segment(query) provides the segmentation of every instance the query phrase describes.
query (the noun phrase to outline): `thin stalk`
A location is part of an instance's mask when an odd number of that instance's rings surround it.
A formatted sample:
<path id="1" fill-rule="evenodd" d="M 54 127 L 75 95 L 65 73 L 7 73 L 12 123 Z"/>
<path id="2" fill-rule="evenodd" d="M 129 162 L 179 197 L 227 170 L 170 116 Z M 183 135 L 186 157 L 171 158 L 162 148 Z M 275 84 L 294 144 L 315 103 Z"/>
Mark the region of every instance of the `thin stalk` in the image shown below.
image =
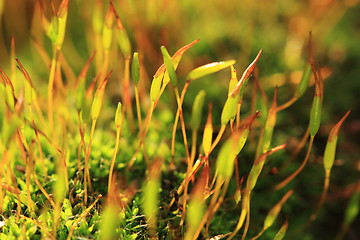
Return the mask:
<path id="1" fill-rule="evenodd" d="M 135 96 L 136 104 L 137 115 L 139 127 L 140 134 L 142 134 L 142 121 L 141 112 L 139 96 L 138 88 L 137 83 L 134 87 Z"/>
<path id="2" fill-rule="evenodd" d="M 145 127 L 146 126 L 141 136 L 141 133 L 140 135 L 141 137 L 138 148 L 136 150 L 128 164 L 127 168 L 126 168 L 127 170 L 130 169 L 136 160 L 136 157 L 141 147 L 145 142 L 145 138 L 149 128 L 153 112 L 155 108 L 160 97 L 164 91 L 166 86 L 167 85 L 163 85 L 160 90 L 160 91 L 159 95 L 155 101 L 151 102 L 150 110 L 148 111 L 145 122 L 146 123 Z"/>
<path id="3" fill-rule="evenodd" d="M 210 213 L 211 215 L 212 207 L 216 204 L 216 200 L 217 200 L 220 193 L 220 189 L 222 185 L 225 182 L 221 181 L 218 177 L 216 184 L 215 192 L 214 192 L 209 206 L 208 209 L 204 215 L 194 235 L 193 239 L 197 239 L 203 227 L 208 220 Z"/>
<path id="4" fill-rule="evenodd" d="M 78 173 L 82 172 L 81 171 L 81 149 L 83 145 L 81 140 L 78 147 L 78 163 L 77 161 Z"/>
<path id="5" fill-rule="evenodd" d="M 190 160 L 191 166 L 193 165 L 195 158 L 196 151 L 197 137 L 197 131 L 193 130 L 195 131 L 192 131 L 192 143 L 190 156 Z"/>
<path id="6" fill-rule="evenodd" d="M 8 181 L 13 183 L 14 189 L 16 189 L 16 192 L 19 192 L 15 195 L 17 195 L 17 199 L 19 203 L 21 202 L 20 197 L 20 192 L 21 192 L 16 181 L 16 177 L 12 170 L 11 169 L 11 162 L 9 161 L 6 162 L 7 166 L 6 167 L 7 169 L 6 174 L 7 172 L 7 176 L 10 180 Z M 19 219 L 21 211 L 21 204 L 18 204 L 17 209 L 17 219 Z"/>
<path id="7" fill-rule="evenodd" d="M 90 176 L 88 163 L 89 161 L 91 149 L 94 133 L 96 124 L 96 120 L 93 120 L 92 123 L 90 137 L 88 146 L 88 150 L 85 158 L 85 162 L 84 177 L 84 187 L 85 198 L 84 200 L 86 205 L 87 203 L 87 184 L 89 184 L 89 188 L 91 188 L 91 185 Z M 87 179 L 89 178 L 89 183 L 87 183 Z"/>
<path id="8" fill-rule="evenodd" d="M 23 215 L 21 215 L 19 216 L 27 220 L 32 222 L 32 223 L 40 228 L 50 239 L 54 240 L 56 239 L 47 229 L 47 228 L 42 225 L 37 221 Z"/>
<path id="9" fill-rule="evenodd" d="M 0 168 L 0 213 L 4 212 L 3 211 L 3 199 L 4 201 L 3 190 L 2 184 L 3 178 L 3 171 L 7 157 L 8 152 L 5 148 L 5 151 L 3 152 Z"/>
<path id="10" fill-rule="evenodd" d="M 174 163 L 175 145 L 175 141 L 176 133 L 178 122 L 180 115 L 179 109 L 178 107 L 176 114 L 174 123 L 173 128 L 172 134 L 171 151 L 171 159 L 170 168 L 172 168 L 174 167 Z M 190 83 L 190 81 L 187 81 L 185 84 L 181 94 L 180 100 L 181 106 L 183 102 L 185 94 Z"/>
<path id="11" fill-rule="evenodd" d="M 204 161 L 204 169 L 206 172 L 206 178 L 205 185 L 207 189 L 209 189 L 208 185 L 209 187 L 210 170 L 209 165 L 209 159 L 206 157 Z"/>
<path id="12" fill-rule="evenodd" d="M 234 131 L 234 119 L 230 119 L 230 129 L 233 133 Z"/>
<path id="13" fill-rule="evenodd" d="M 238 157 L 235 157 L 234 163 L 235 171 L 235 176 L 237 187 L 240 187 L 240 180 L 241 182 L 239 174 L 238 161 Z"/>
<path id="14" fill-rule="evenodd" d="M 43 187 L 39 181 L 34 171 L 33 170 L 33 175 L 35 182 L 39 188 L 40 190 L 51 204 L 54 208 L 55 205 L 55 202 L 52 200 L 50 196 Z"/>
<path id="15" fill-rule="evenodd" d="M 136 106 L 138 122 L 140 135 L 142 135 L 143 131 L 143 127 L 141 113 L 139 93 L 137 84 L 136 83 L 134 87 L 135 93 Z M 143 148 L 144 158 L 147 166 L 148 164 L 149 166 L 149 158 L 147 154 L 145 141 L 143 144 Z"/>
<path id="16" fill-rule="evenodd" d="M 112 179 L 113 171 L 116 157 L 118 150 L 119 143 L 121 131 L 121 129 L 119 126 L 116 131 L 116 139 L 114 151 L 111 162 L 110 170 L 109 174 L 108 185 L 108 194 L 111 190 L 111 183 L 113 182 Z"/>
<path id="17" fill-rule="evenodd" d="M 14 36 L 11 36 L 11 46 L 10 57 L 10 61 L 11 77 L 13 86 L 16 92 L 17 89 L 18 91 L 18 84 L 16 76 L 16 71 L 15 73 L 16 67 L 16 61 L 14 60 L 15 58 L 15 40 Z"/>
<path id="18" fill-rule="evenodd" d="M 78 168 L 79 174 L 81 171 L 81 147 L 83 147 L 84 151 L 84 156 L 86 156 L 87 152 L 86 150 L 86 146 L 84 138 L 84 129 L 86 128 L 85 125 L 83 129 L 82 124 L 81 117 L 81 113 L 82 112 L 78 111 L 78 126 L 81 139 L 80 140 L 78 151 Z"/>
<path id="19" fill-rule="evenodd" d="M 212 182 L 209 188 L 210 189 L 212 189 L 213 188 L 218 175 L 218 168 L 216 168 Z"/>
<path id="20" fill-rule="evenodd" d="M 73 223 L 69 232 L 69 234 L 67 238 L 67 240 L 70 240 L 73 232 L 79 221 L 84 217 L 85 217 L 86 213 L 87 215 L 88 213 L 95 205 L 102 196 L 103 195 L 99 194 L 96 200 L 87 208 L 83 211 L 80 215 Z"/>
<path id="21" fill-rule="evenodd" d="M 80 136 L 81 137 L 79 145 L 79 151 L 80 151 L 81 147 L 82 146 L 84 150 L 84 157 L 86 157 L 87 153 L 87 148 L 85 143 L 85 139 L 84 135 L 86 127 L 86 123 L 85 122 L 83 127 L 82 124 L 81 117 L 81 113 L 82 112 L 78 111 L 78 124 Z M 78 154 L 78 165 L 81 164 L 80 153 L 80 152 Z M 78 166 L 78 167 L 79 173 L 81 169 L 81 165 L 80 167 Z"/>
<path id="22" fill-rule="evenodd" d="M 292 153 L 289 161 L 286 161 L 281 168 L 282 169 L 286 169 L 289 164 L 295 159 L 301 150 L 305 145 L 309 136 L 310 132 L 310 128 L 309 125 L 304 135 L 295 149 Z"/>
<path id="23" fill-rule="evenodd" d="M 66 95 L 66 91 L 65 87 L 63 83 L 61 72 L 61 64 L 59 60 L 58 58 L 58 60 L 56 65 L 55 74 L 55 84 L 60 93 L 64 96 Z M 61 52 L 59 52 L 58 57 L 59 59 L 60 58 Z"/>
<path id="24" fill-rule="evenodd" d="M 239 174 L 238 163 L 238 159 L 239 158 L 235 157 L 234 164 L 235 176 L 237 187 L 239 187 L 240 179 Z M 237 130 L 240 125 L 240 111 L 241 103 L 238 103 L 237 108 L 237 115 L 236 124 L 236 128 Z M 232 127 L 232 132 L 234 132 L 234 130 Z M 232 119 L 231 122 L 232 123 L 233 123 Z"/>
<path id="25" fill-rule="evenodd" d="M 34 165 L 35 161 L 34 156 L 34 144 L 35 144 L 34 140 L 32 140 L 29 157 L 29 161 L 32 167 L 31 168 L 31 172 L 36 183 L 40 190 L 48 200 L 54 208 L 55 204 L 54 201 L 51 199 L 49 195 L 43 187 L 39 181 L 36 174 Z"/>
<path id="26" fill-rule="evenodd" d="M 179 94 L 178 89 L 177 87 L 174 87 L 176 98 L 178 106 L 180 118 L 180 121 L 182 130 L 184 145 L 185 148 L 188 161 L 190 160 L 190 156 L 188 148 L 188 144 L 187 140 L 186 131 L 185 123 L 183 117 L 182 109 L 182 105 L 181 103 Z"/>
<path id="27" fill-rule="evenodd" d="M 261 145 L 263 137 L 265 130 L 265 126 L 261 128 L 261 132 L 260 133 L 258 143 L 259 141 L 259 143 L 256 148 L 255 159 L 258 159 L 260 155 L 261 147 Z"/>
<path id="28" fill-rule="evenodd" d="M 141 148 L 144 143 L 146 135 L 148 131 L 152 116 L 156 103 L 157 102 L 152 102 L 151 105 L 150 109 L 147 115 L 145 122 L 146 122 L 146 126 L 141 136 L 140 142 L 138 147 L 132 157 L 128 164 L 127 168 L 125 169 L 129 170 L 132 166 L 136 160 L 136 157 Z"/>
<path id="29" fill-rule="evenodd" d="M 125 58 L 124 74 L 123 87 L 123 102 L 125 106 L 125 110 L 127 114 L 129 126 L 133 131 L 135 131 L 134 120 L 133 112 L 132 107 L 131 101 L 129 88 L 130 82 L 129 78 L 130 64 L 130 60 L 129 58 Z"/>
<path id="30" fill-rule="evenodd" d="M 220 140 L 225 130 L 226 126 L 227 125 L 222 125 L 217 135 L 217 136 L 213 142 L 210 148 L 209 153 L 210 154 L 215 147 L 216 147 Z"/>
<path id="31" fill-rule="evenodd" d="M 34 99 L 33 99 L 32 103 L 34 106 L 36 112 L 39 118 L 39 120 L 41 124 L 43 127 L 44 128 L 46 129 L 47 128 L 45 119 L 42 112 L 38 102 L 36 98 Z"/>
<path id="32" fill-rule="evenodd" d="M 241 228 L 244 222 L 246 217 L 247 217 L 247 211 L 248 207 L 245 205 L 247 205 L 249 201 L 250 195 L 249 191 L 246 190 L 244 197 L 242 200 L 243 202 L 243 204 L 241 212 L 239 219 L 239 220 L 235 229 L 232 233 L 228 238 L 227 240 L 231 240 L 237 233 Z"/>
<path id="33" fill-rule="evenodd" d="M 192 167 L 191 163 L 191 159 L 188 148 L 188 144 L 187 140 L 186 131 L 185 125 L 182 112 L 182 106 L 178 90 L 177 86 L 175 86 L 174 89 L 178 106 L 179 116 L 180 114 L 180 120 L 183 137 L 184 145 L 187 157 L 188 168 L 186 175 L 186 180 L 188 176 L 189 177 L 190 170 L 188 169 L 191 168 Z M 188 185 L 189 184 L 185 183 L 185 187 L 183 197 L 183 209 L 181 222 L 182 224 L 185 218 L 186 209 L 187 199 L 187 189 Z M 187 179 L 186 182 L 188 181 Z"/>
<path id="34" fill-rule="evenodd" d="M 41 161 L 42 167 L 46 178 L 48 176 L 47 171 L 44 160 L 43 155 L 42 148 L 40 142 L 38 133 L 35 122 L 34 121 L 33 113 L 32 111 L 32 107 L 33 106 L 29 105 L 29 111 L 31 119 L 32 122 L 35 127 L 34 130 L 39 151 L 39 153 Z"/>
<path id="35" fill-rule="evenodd" d="M 66 59 L 63 53 L 61 51 L 59 54 L 59 61 L 61 64 L 61 69 L 63 70 L 65 78 L 66 78 L 66 83 L 65 87 L 63 81 L 62 83 L 66 94 L 66 89 L 70 87 L 71 86 L 73 86 L 77 78 L 72 68 L 69 64 L 69 63 Z"/>
<path id="36" fill-rule="evenodd" d="M 31 166 L 29 157 L 27 156 L 25 152 L 24 147 L 22 144 L 22 141 L 20 136 L 20 132 L 19 130 L 17 134 L 19 145 L 19 146 L 21 150 L 25 165 L 25 173 L 26 191 L 27 203 L 29 210 L 30 214 L 34 213 L 34 209 L 33 202 L 31 198 L 30 189 L 30 182 Z"/>
<path id="37" fill-rule="evenodd" d="M 306 224 L 307 228 L 314 222 L 322 206 L 325 201 L 327 194 L 329 186 L 330 180 L 330 170 L 328 169 L 326 170 L 325 171 L 325 176 L 323 189 L 320 200 L 319 201 L 317 207 L 315 211 L 310 217 L 308 223 Z"/>
<path id="38" fill-rule="evenodd" d="M 51 64 L 50 72 L 49 76 L 48 93 L 48 119 L 49 123 L 50 131 L 54 139 L 56 139 L 55 134 L 53 118 L 53 91 L 55 75 L 55 71 L 57 63 L 58 50 L 57 49 L 55 45 L 53 47 L 53 56 Z"/>
<path id="39" fill-rule="evenodd" d="M 27 200 L 30 213 L 34 213 L 34 209 L 33 202 L 31 198 L 30 188 L 30 184 L 31 168 L 29 158 L 26 158 L 26 166 L 25 170 L 26 180 Z"/>
<path id="40" fill-rule="evenodd" d="M 180 185 L 177 190 L 177 193 L 180 194 L 183 192 L 185 184 L 186 179 L 190 179 L 189 180 L 193 178 L 194 174 L 198 171 L 201 166 L 203 162 L 202 162 L 198 164 L 196 164 L 194 165 L 191 170 L 190 174 L 188 178 L 184 178 L 184 179 Z M 173 204 L 175 201 L 175 199 L 174 196 L 168 205 L 168 208 L 170 208 Z M 204 162 L 205 164 L 205 161 Z"/>
<path id="41" fill-rule="evenodd" d="M 69 191 L 68 173 L 67 168 L 66 159 L 66 155 L 65 151 L 62 155 L 62 161 L 63 165 L 64 173 L 65 182 L 66 190 Z"/>
<path id="42" fill-rule="evenodd" d="M 275 186 L 275 189 L 278 190 L 285 186 L 294 178 L 299 174 L 306 164 L 310 154 L 314 138 L 314 136 L 310 136 L 309 144 L 307 153 L 304 160 L 300 166 L 296 171 L 283 181 Z"/>
<path id="43" fill-rule="evenodd" d="M 187 198 L 188 187 L 191 176 L 191 171 L 193 166 L 196 150 L 197 131 L 193 131 L 192 134 L 192 147 L 191 152 L 190 159 L 188 162 L 188 163 L 185 180 L 184 190 L 183 199 L 185 199 Z M 182 225 L 185 219 L 185 215 L 186 201 L 184 200 L 184 205 L 183 203 L 184 208 L 181 220 L 180 225 Z"/>
<path id="44" fill-rule="evenodd" d="M 246 221 L 243 234 L 241 240 L 245 240 L 245 238 L 247 234 L 249 228 L 250 222 L 250 196 L 248 198 L 247 206 L 246 204 L 247 209 L 246 216 Z M 250 195 L 250 193 L 248 194 Z"/>
<path id="45" fill-rule="evenodd" d="M 290 100 L 281 105 L 276 108 L 277 113 L 278 112 L 283 110 L 287 108 L 293 104 L 297 99 L 294 95 Z"/>
<path id="46" fill-rule="evenodd" d="M 240 125 L 240 113 L 242 101 L 242 99 L 241 99 L 237 106 L 236 122 L 236 129 L 238 129 Z"/>
<path id="47" fill-rule="evenodd" d="M 212 218 L 216 212 L 219 208 L 222 202 L 224 201 L 225 195 L 227 191 L 229 183 L 229 180 L 225 180 L 223 189 L 221 194 L 219 198 L 212 208 L 210 207 L 208 208 L 212 210 L 211 211 L 208 217 L 208 218 L 205 230 L 205 235 L 207 235 L 210 223 Z M 220 192 L 220 189 L 219 190 Z"/>
<path id="48" fill-rule="evenodd" d="M 264 228 L 255 236 L 250 240 L 256 240 L 258 238 L 265 232 L 266 228 Z"/>

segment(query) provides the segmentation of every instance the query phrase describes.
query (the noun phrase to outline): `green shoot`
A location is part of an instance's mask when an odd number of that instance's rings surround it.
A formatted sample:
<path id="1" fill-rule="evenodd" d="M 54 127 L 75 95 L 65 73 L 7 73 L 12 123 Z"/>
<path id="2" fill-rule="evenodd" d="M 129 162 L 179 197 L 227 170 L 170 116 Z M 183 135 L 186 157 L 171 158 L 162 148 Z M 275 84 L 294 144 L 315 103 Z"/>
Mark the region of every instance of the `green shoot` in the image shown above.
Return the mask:
<path id="1" fill-rule="evenodd" d="M 119 145 L 119 142 L 121 133 L 121 129 L 123 121 L 122 110 L 122 104 L 119 102 L 117 107 L 115 115 L 116 133 L 116 138 L 113 156 L 111 162 L 110 170 L 109 174 L 108 187 L 108 193 L 111 189 L 112 178 L 115 162 L 115 161 Z"/>
<path id="2" fill-rule="evenodd" d="M 286 218 L 286 220 L 275 236 L 274 239 L 275 240 L 282 240 L 284 237 L 286 233 L 288 226 L 288 221 Z"/>
<path id="3" fill-rule="evenodd" d="M 269 212 L 265 219 L 263 228 L 262 229 L 256 236 L 251 239 L 254 240 L 258 238 L 273 224 L 277 217 L 281 209 L 284 204 L 292 194 L 293 192 L 293 190 L 289 190 L 276 205 L 274 205 L 272 209 Z"/>
<path id="4" fill-rule="evenodd" d="M 329 135 L 324 154 L 323 162 L 325 173 L 324 185 L 322 193 L 316 209 L 315 211 L 310 217 L 309 221 L 307 225 L 309 226 L 316 218 L 326 198 L 328 189 L 329 188 L 330 178 L 330 173 L 335 159 L 336 147 L 338 135 L 339 130 L 342 124 L 350 113 L 350 109 L 343 117 L 332 129 Z"/>
<path id="5" fill-rule="evenodd" d="M 322 101 L 323 97 L 322 78 L 320 77 L 318 78 L 316 71 L 314 66 L 312 64 L 313 72 L 313 73 L 315 77 L 315 94 L 310 114 L 309 130 L 310 134 L 309 144 L 307 152 L 304 160 L 297 170 L 294 172 L 288 177 L 280 183 L 275 186 L 275 189 L 280 189 L 285 186 L 300 173 L 305 166 L 310 155 L 311 150 L 314 139 L 315 136 L 319 128 L 321 121 L 321 117 Z"/>
<path id="6" fill-rule="evenodd" d="M 96 92 L 94 98 L 91 109 L 91 115 L 92 121 L 91 130 L 88 147 L 85 158 L 84 180 L 84 189 L 85 195 L 84 199 L 85 205 L 87 204 L 87 179 L 90 179 L 89 168 L 88 163 L 89 161 L 92 144 L 93 139 L 95 130 L 95 128 L 98 116 L 99 116 L 105 91 L 105 87 L 112 72 L 111 70 L 105 79 L 102 83 L 101 83 Z M 90 180 L 89 182 L 88 184 L 90 184 Z"/>

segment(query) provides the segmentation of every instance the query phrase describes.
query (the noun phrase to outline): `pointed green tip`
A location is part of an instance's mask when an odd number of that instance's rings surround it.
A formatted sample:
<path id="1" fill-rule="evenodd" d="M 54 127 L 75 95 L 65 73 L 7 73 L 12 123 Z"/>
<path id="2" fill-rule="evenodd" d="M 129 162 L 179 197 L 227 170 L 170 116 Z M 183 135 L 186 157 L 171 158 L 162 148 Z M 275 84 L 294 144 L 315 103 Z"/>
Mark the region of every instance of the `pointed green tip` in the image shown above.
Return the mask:
<path id="1" fill-rule="evenodd" d="M 176 77 L 175 69 L 170 56 L 168 52 L 164 46 L 161 46 L 161 49 L 164 61 L 166 68 L 167 71 L 171 82 L 174 86 L 177 86 L 177 75 Z"/>
<path id="2" fill-rule="evenodd" d="M 234 60 L 229 60 L 227 61 L 215 62 L 204 65 L 194 69 L 194 70 L 191 71 L 187 77 L 187 81 L 191 81 L 202 77 L 219 71 L 235 64 L 236 61 Z"/>
<path id="3" fill-rule="evenodd" d="M 140 77 L 140 71 L 139 62 L 138 53 L 136 52 L 135 51 L 133 55 L 132 68 L 132 77 L 135 84 L 138 84 Z"/>

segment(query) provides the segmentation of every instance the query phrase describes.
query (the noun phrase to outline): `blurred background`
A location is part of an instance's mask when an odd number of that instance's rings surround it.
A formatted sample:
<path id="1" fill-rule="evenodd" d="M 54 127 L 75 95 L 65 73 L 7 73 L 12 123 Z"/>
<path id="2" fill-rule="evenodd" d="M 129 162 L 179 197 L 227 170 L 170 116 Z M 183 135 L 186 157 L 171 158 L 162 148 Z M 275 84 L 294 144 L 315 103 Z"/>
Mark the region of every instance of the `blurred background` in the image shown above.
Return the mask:
<path id="1" fill-rule="evenodd" d="M 139 51 L 145 65 L 144 78 L 149 82 L 162 60 L 159 49 L 161 45 L 165 45 L 171 53 L 199 37 L 200 42 L 186 54 L 178 72 L 180 76 L 184 76 L 194 67 L 213 61 L 232 59 L 238 60 L 235 67 L 241 73 L 261 48 L 264 52 L 259 63 L 261 83 L 266 90 L 276 85 L 293 87 L 299 80 L 299 76 L 307 59 L 307 44 L 309 31 L 312 31 L 316 63 L 320 62 L 324 68 L 326 79 L 325 101 L 331 105 L 329 114 L 343 114 L 347 109 L 352 108 L 351 119 L 358 115 L 359 101 L 355 98 L 359 88 L 359 55 L 360 21 L 358 17 L 360 6 L 357 0 L 347 0 L 339 1 L 331 0 L 301 1 L 289 0 L 265 1 L 261 0 L 223 1 L 218 0 L 202 1 L 192 1 L 188 0 L 176 1 L 115 0 L 114 3 L 126 28 L 133 47 L 133 51 Z M 35 0 L 16 0 L 10 1 L 0 0 L 0 62 L 3 69 L 9 67 L 10 36 L 15 37 L 17 55 L 31 56 L 35 62 L 40 55 L 34 48 L 34 39 L 44 46 L 51 58 L 51 43 L 42 30 L 39 1 Z M 108 8 L 108 1 L 94 0 L 90 1 L 78 0 L 71 0 L 67 30 L 63 49 L 64 55 L 75 73 L 79 72 L 84 63 L 94 49 L 93 13 L 96 9 L 103 18 Z M 61 0 L 41 0 L 48 19 L 51 14 L 50 2 L 58 9 Z M 111 64 L 116 65 L 122 59 L 113 59 Z M 221 81 L 226 85 L 227 81 Z"/>
<path id="2" fill-rule="evenodd" d="M 139 51 L 142 64 L 142 84 L 148 88 L 155 70 L 162 64 L 161 45 L 165 45 L 171 54 L 181 47 L 198 38 L 201 40 L 185 54 L 177 71 L 179 78 L 184 78 L 193 68 L 210 62 L 233 59 L 237 61 L 235 66 L 239 77 L 259 51 L 263 48 L 263 53 L 258 63 L 259 81 L 270 99 L 272 98 L 274 86 L 279 85 L 279 105 L 292 97 L 308 57 L 308 35 L 312 32 L 315 61 L 320 62 L 325 82 L 322 125 L 315 141 L 314 155 L 322 156 L 328 134 L 332 126 L 351 108 L 351 113 L 341 129 L 336 165 L 339 173 L 347 173 L 346 175 L 334 174 L 337 179 L 329 197 L 340 200 L 348 197 L 348 187 L 360 179 L 360 103 L 359 99 L 360 87 L 360 5 L 358 0 L 280 0 L 272 1 L 234 0 L 230 1 L 218 0 L 199 1 L 185 0 L 177 1 L 155 0 L 114 0 L 114 4 L 130 38 L 133 51 Z M 10 68 L 10 39 L 14 35 L 16 54 L 28 67 L 29 73 L 36 82 L 45 84 L 48 78 L 48 67 L 39 51 L 39 44 L 50 58 L 52 53 L 50 40 L 45 36 L 41 22 L 42 17 L 49 19 L 51 9 L 50 1 L 57 10 L 61 1 L 14 0 L 10 1 L 0 0 L 0 67 L 6 71 Z M 96 48 L 94 30 L 96 26 L 94 12 L 103 19 L 108 8 L 108 1 L 94 0 L 70 0 L 67 30 L 62 51 L 76 76 L 90 55 Z M 306 129 L 314 88 L 310 87 L 304 97 L 278 116 L 277 142 L 282 143 L 290 131 L 296 144 Z M 188 92 L 189 97 L 185 98 L 184 108 L 190 110 L 193 98 L 202 87 L 207 89 L 207 101 L 212 102 L 219 113 L 225 101 L 230 72 L 222 72 L 214 76 L 210 76 L 194 83 Z M 119 51 L 114 50 L 111 54 L 110 67 L 121 75 L 123 64 L 123 59 Z M 109 95 L 115 97 L 121 94 L 121 89 L 110 87 Z M 342 206 L 332 214 L 340 218 Z M 321 167 L 321 157 L 311 159 Z M 244 112 L 250 109 L 250 103 L 244 102 Z M 46 13 L 41 17 L 41 4 Z"/>

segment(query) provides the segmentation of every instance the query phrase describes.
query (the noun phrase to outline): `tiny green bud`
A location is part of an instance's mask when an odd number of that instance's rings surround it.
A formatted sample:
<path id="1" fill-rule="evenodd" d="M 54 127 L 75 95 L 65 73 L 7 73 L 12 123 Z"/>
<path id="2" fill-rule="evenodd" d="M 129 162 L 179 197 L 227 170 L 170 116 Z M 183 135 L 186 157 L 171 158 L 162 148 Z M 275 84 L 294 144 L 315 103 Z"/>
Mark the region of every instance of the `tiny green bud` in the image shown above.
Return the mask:
<path id="1" fill-rule="evenodd" d="M 191 120 L 190 124 L 193 131 L 197 131 L 200 125 L 201 120 L 201 116 L 204 102 L 206 93 L 204 90 L 201 90 L 197 95 L 194 101 L 193 107 L 192 110 Z"/>
<path id="2" fill-rule="evenodd" d="M 220 150 L 217 160 L 216 165 L 218 172 L 220 176 L 224 176 L 226 178 L 231 178 L 234 168 L 234 162 L 235 158 L 240 152 L 244 146 L 246 142 L 249 132 L 250 127 L 254 120 L 257 115 L 257 112 L 255 115 L 248 117 L 251 119 L 246 121 L 249 123 L 244 127 L 234 132 L 229 139 L 225 142 Z"/>
<path id="3" fill-rule="evenodd" d="M 117 33 L 118 41 L 119 46 L 121 51 L 126 59 L 130 59 L 131 55 L 131 46 L 129 38 L 125 29 L 126 28 L 121 28 L 123 29 L 118 29 Z"/>
<path id="4" fill-rule="evenodd" d="M 158 97 L 159 97 L 162 80 L 162 77 L 160 76 L 156 77 L 155 75 L 154 77 L 151 84 L 150 91 L 150 96 L 151 102 L 155 102 Z"/>
<path id="5" fill-rule="evenodd" d="M 162 46 L 161 49 L 163 56 L 164 61 L 166 68 L 167 71 L 171 82 L 174 86 L 177 86 L 177 78 L 176 74 L 175 69 L 171 60 L 171 58 L 169 54 L 164 46 Z"/>
<path id="6" fill-rule="evenodd" d="M 322 81 L 322 77 L 318 78 L 314 65 L 311 65 L 312 69 L 315 79 L 315 93 L 314 97 L 310 114 L 310 121 L 309 126 L 310 130 L 310 134 L 313 138 L 315 136 L 320 126 L 321 120 L 322 101 L 323 97 Z"/>
<path id="7" fill-rule="evenodd" d="M 269 149 L 271 143 L 273 132 L 276 122 L 276 118 L 277 110 L 276 112 L 277 102 L 277 93 L 278 87 L 275 88 L 275 89 L 272 107 L 271 107 L 267 116 L 267 119 L 265 124 L 263 137 L 261 142 L 260 153 L 261 154 L 265 152 Z"/>
<path id="8" fill-rule="evenodd" d="M 117 128 L 120 128 L 122 124 L 123 120 L 122 109 L 122 105 L 120 101 L 117 106 L 117 107 L 115 115 L 115 123 Z"/>
<path id="9" fill-rule="evenodd" d="M 102 95 L 98 94 L 97 93 L 94 97 L 94 98 L 91 109 L 91 114 L 92 120 L 97 120 L 98 117 L 101 109 L 102 101 Z"/>
<path id="10" fill-rule="evenodd" d="M 274 238 L 274 240 L 282 240 L 284 237 L 286 233 L 288 226 L 288 221 L 286 220 L 284 224 L 282 226 L 277 233 Z"/>
<path id="11" fill-rule="evenodd" d="M 130 59 L 131 55 L 131 46 L 129 38 L 127 33 L 120 18 L 117 13 L 115 8 L 112 2 L 110 2 L 110 9 L 111 7 L 116 17 L 117 29 L 118 30 L 117 33 L 118 41 L 120 49 L 126 59 Z"/>
<path id="12" fill-rule="evenodd" d="M 269 212 L 265 219 L 264 224 L 264 229 L 266 229 L 270 227 L 276 219 L 283 205 L 288 199 L 292 194 L 293 192 L 293 190 L 289 190 L 282 198 Z"/>
<path id="13" fill-rule="evenodd" d="M 325 170 L 331 170 L 332 167 L 335 159 L 336 148 L 338 136 L 338 133 L 341 126 L 344 121 L 349 114 L 350 113 L 350 109 L 344 116 L 332 129 L 329 135 L 327 143 L 325 149 L 323 161 Z"/>
<path id="14" fill-rule="evenodd" d="M 111 8 L 109 8 L 107 14 L 106 14 L 103 28 L 102 39 L 103 48 L 108 50 L 109 49 L 110 49 L 112 38 L 112 30 L 113 20 L 114 14 Z"/>
<path id="15" fill-rule="evenodd" d="M 135 51 L 133 55 L 132 68 L 132 78 L 135 84 L 138 84 L 140 77 L 140 69 L 139 64 L 138 53 L 136 52 Z"/>
<path id="16" fill-rule="evenodd" d="M 297 99 L 301 97 L 306 91 L 308 87 L 311 76 L 312 70 L 311 64 L 307 64 L 304 70 L 303 74 L 299 83 L 296 91 L 295 96 Z"/>
<path id="17" fill-rule="evenodd" d="M 101 109 L 103 98 L 105 91 L 105 87 L 112 72 L 111 70 L 105 79 L 100 85 L 97 90 L 95 94 L 91 109 L 91 117 L 93 121 L 98 119 L 99 114 Z"/>
<path id="18" fill-rule="evenodd" d="M 352 195 L 349 202 L 345 212 L 345 216 L 344 223 L 349 226 L 356 218 L 360 211 L 360 192 L 359 185 L 358 183 L 357 189 Z"/>
<path id="19" fill-rule="evenodd" d="M 321 118 L 321 112 L 322 104 L 321 97 L 317 96 L 315 96 L 313 102 L 310 114 L 310 134 L 311 136 L 315 136 L 320 126 Z"/>
<path id="20" fill-rule="evenodd" d="M 58 34 L 56 40 L 56 44 L 58 48 L 61 48 L 62 45 L 64 40 L 66 28 L 67 17 L 67 13 L 64 17 L 59 17 L 58 19 L 59 25 Z"/>
<path id="21" fill-rule="evenodd" d="M 213 129 L 212 120 L 212 104 L 209 104 L 209 110 L 208 115 L 203 134 L 203 139 L 202 144 L 204 151 L 205 155 L 207 156 L 209 155 L 212 142 Z"/>
<path id="22" fill-rule="evenodd" d="M 266 158 L 271 154 L 284 148 L 287 145 L 282 145 L 275 147 L 268 151 L 260 155 L 255 161 L 250 171 L 247 181 L 246 185 L 246 189 L 249 191 L 252 191 L 256 184 L 259 176 L 263 168 Z"/>
<path id="23" fill-rule="evenodd" d="M 85 79 L 81 79 L 76 89 L 76 94 L 75 103 L 77 111 L 80 111 L 83 107 L 85 95 Z"/>
<path id="24" fill-rule="evenodd" d="M 237 110 L 237 98 L 235 97 L 229 96 L 231 97 L 228 97 L 223 108 L 221 116 L 221 125 L 226 125 L 230 120 L 235 118 Z"/>
<path id="25" fill-rule="evenodd" d="M 234 65 L 236 61 L 234 60 L 228 60 L 230 61 L 215 62 L 204 65 L 194 69 L 194 70 L 191 71 L 187 77 L 187 81 L 191 81 L 202 77 L 219 71 L 230 66 Z"/>

